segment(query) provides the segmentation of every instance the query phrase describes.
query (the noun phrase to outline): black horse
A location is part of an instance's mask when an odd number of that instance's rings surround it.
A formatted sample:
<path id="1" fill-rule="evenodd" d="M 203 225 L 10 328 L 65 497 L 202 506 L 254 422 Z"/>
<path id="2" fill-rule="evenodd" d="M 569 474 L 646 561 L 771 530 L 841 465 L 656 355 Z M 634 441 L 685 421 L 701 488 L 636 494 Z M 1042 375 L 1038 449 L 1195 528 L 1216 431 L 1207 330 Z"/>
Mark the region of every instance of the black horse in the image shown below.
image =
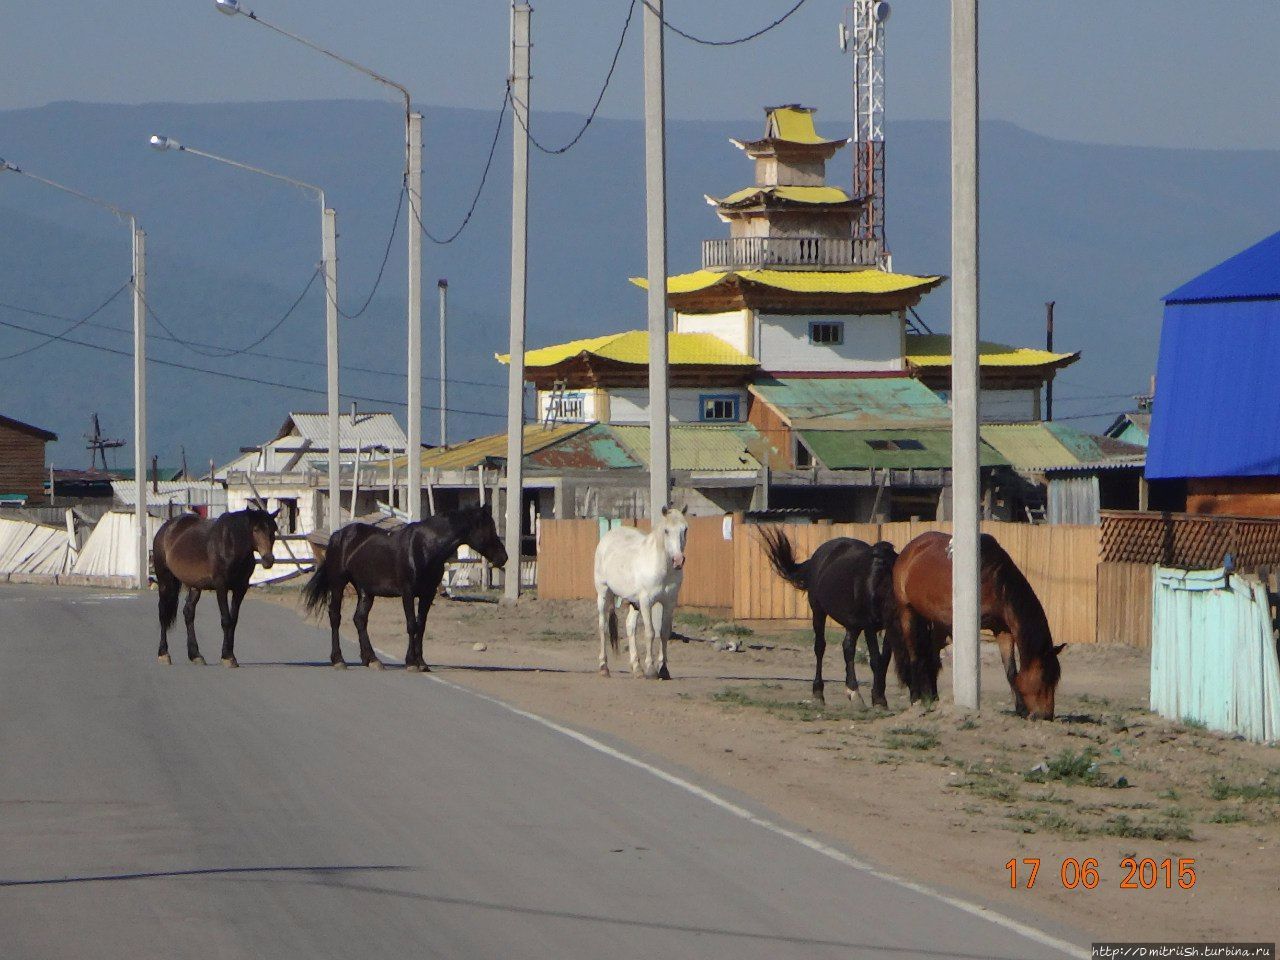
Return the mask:
<path id="1" fill-rule="evenodd" d="M 882 651 L 877 639 L 877 632 L 891 627 L 894 606 L 892 572 L 897 555 L 893 545 L 882 540 L 873 546 L 853 538 L 836 538 L 821 544 L 808 560 L 798 563 L 795 559 L 792 544 L 784 532 L 777 528 L 761 527 L 761 533 L 770 562 L 779 576 L 807 594 L 812 613 L 816 667 L 812 690 L 816 700 L 824 701 L 822 664 L 826 646 L 825 635 L 826 620 L 829 616 L 846 629 L 843 647 L 846 671 L 846 692 L 850 699 L 861 699 L 854 667 L 854 656 L 859 633 L 865 634 L 873 677 L 872 705 L 887 706 L 885 691 L 891 648 L 887 641 Z"/>
<path id="2" fill-rule="evenodd" d="M 184 611 L 189 661 L 202 666 L 205 662 L 199 651 L 194 626 L 196 606 L 203 590 L 216 590 L 223 632 L 222 661 L 228 667 L 238 667 L 234 651 L 234 636 L 240 608 L 255 565 L 254 552 L 258 553 L 264 570 L 273 566 L 274 541 L 277 535 L 276 514 L 255 508 L 225 513 L 212 522 L 195 514 L 184 514 L 166 521 L 157 532 L 153 544 L 153 561 L 159 594 L 159 616 L 161 635 L 158 656 L 161 663 L 171 664 L 167 633 L 176 620 L 181 589 L 184 584 L 188 589 Z"/>
<path id="3" fill-rule="evenodd" d="M 331 664 L 339 669 L 346 666 L 340 650 L 339 631 L 344 590 L 349 583 L 356 588 L 358 600 L 353 619 L 358 635 L 362 665 L 377 669 L 383 667 L 372 649 L 367 630 L 368 617 L 376 596 L 402 598 L 408 639 L 405 666 L 409 671 L 428 671 L 422 652 L 426 617 L 444 576 L 446 561 L 465 543 L 495 565 L 505 565 L 508 555 L 497 533 L 491 509 L 488 505 L 455 511 L 416 522 L 389 531 L 364 523 L 347 524 L 331 536 L 324 558 L 302 592 L 308 613 L 318 613 L 327 603 L 332 634 Z"/>

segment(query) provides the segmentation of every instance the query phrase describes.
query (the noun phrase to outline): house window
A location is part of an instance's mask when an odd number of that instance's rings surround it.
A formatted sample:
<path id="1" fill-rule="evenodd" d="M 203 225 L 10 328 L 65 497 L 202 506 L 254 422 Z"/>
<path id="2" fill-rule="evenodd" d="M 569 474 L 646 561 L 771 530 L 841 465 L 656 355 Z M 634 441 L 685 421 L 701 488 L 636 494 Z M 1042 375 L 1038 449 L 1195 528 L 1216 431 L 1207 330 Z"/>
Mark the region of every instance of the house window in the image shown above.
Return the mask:
<path id="1" fill-rule="evenodd" d="M 701 414 L 700 419 L 705 422 L 736 422 L 739 418 L 739 398 L 734 395 L 704 395 L 700 398 Z"/>
<path id="2" fill-rule="evenodd" d="M 813 466 L 813 457 L 811 451 L 797 438 L 794 445 L 794 461 L 797 469 L 807 469 Z"/>
<path id="3" fill-rule="evenodd" d="M 809 323 L 809 338 L 811 343 L 821 345 L 841 345 L 844 341 L 844 322 L 814 321 Z"/>
<path id="4" fill-rule="evenodd" d="M 582 421 L 585 417 L 585 398 L 582 393 L 565 395 L 551 398 L 549 402 L 549 419 L 561 421 Z"/>
<path id="5" fill-rule="evenodd" d="M 900 438 L 896 439 L 873 439 L 865 441 L 871 449 L 879 451 L 919 451 L 925 449 L 923 443 L 917 439 L 907 438 Z"/>

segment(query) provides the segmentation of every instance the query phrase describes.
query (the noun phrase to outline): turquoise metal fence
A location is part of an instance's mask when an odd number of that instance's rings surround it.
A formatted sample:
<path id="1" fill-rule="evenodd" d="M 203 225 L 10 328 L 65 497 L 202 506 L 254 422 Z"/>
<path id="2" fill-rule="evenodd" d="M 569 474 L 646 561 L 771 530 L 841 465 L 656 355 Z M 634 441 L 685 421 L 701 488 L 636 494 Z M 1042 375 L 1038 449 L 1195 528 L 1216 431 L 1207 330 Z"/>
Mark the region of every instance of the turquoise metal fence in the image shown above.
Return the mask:
<path id="1" fill-rule="evenodd" d="M 1254 579 L 1229 574 L 1224 570 L 1188 571 L 1157 567 L 1154 580 L 1150 688 L 1150 709 L 1171 719 L 1199 721 L 1212 730 L 1241 735 L 1256 742 L 1280 740 L 1280 669 L 1265 585 Z"/>

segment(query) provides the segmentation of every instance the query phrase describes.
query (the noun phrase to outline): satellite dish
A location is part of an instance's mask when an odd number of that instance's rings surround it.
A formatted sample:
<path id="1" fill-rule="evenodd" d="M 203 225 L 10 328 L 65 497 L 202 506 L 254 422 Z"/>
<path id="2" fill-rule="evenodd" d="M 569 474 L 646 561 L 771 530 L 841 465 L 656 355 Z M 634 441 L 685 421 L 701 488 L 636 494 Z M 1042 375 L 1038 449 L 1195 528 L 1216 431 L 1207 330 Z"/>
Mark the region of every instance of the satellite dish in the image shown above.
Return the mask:
<path id="1" fill-rule="evenodd" d="M 878 23 L 885 23 L 889 18 L 891 14 L 891 7 L 889 3 L 884 0 L 879 0 L 873 5 L 872 12 L 873 19 Z"/>

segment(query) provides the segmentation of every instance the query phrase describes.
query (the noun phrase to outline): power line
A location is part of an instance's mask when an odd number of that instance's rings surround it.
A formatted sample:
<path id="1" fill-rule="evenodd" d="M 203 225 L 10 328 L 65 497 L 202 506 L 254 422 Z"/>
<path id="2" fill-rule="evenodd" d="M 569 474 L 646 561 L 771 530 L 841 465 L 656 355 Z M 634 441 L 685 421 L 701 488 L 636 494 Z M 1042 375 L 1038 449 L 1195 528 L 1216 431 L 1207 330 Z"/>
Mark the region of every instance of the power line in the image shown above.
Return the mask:
<path id="1" fill-rule="evenodd" d="M 148 357 L 146 362 L 154 364 L 217 377 L 322 396 L 327 394 L 326 390 L 321 389 L 199 367 L 179 362 Z M 134 357 L 132 352 L 80 340 L 59 334 L 45 334 L 41 331 L 11 322 L 0 320 L 0 326 L 31 333 L 45 335 L 62 342 L 128 358 Z M 383 405 L 403 407 L 407 406 L 405 401 L 347 393 L 342 393 L 344 397 Z M 474 410 L 449 408 L 447 412 L 478 416 L 505 419 L 505 414 Z M 438 407 L 424 405 L 422 409 L 437 411 Z"/>
<path id="2" fill-rule="evenodd" d="M 1 357 L 0 360 L 8 360 L 29 354 L 48 345 L 63 336 L 88 323 L 99 313 L 114 301 L 123 291 L 131 286 L 131 281 L 126 281 L 105 300 L 83 317 L 78 319 L 64 317 L 32 311 L 24 311 L 52 319 L 65 320 L 73 324 L 59 335 L 50 335 L 40 331 L 40 335 L 45 336 L 45 340 L 32 346 Z M 7 304 L 0 304 L 7 307 Z"/>
<path id="3" fill-rule="evenodd" d="M 286 312 L 269 327 L 267 331 L 246 347 L 234 350 L 215 346 L 213 350 L 202 349 L 205 345 L 198 341 L 188 341 L 179 337 L 159 318 L 144 295 L 143 300 L 146 311 L 169 336 L 172 341 L 200 355 L 221 359 L 226 359 L 247 353 L 271 337 L 293 314 L 313 285 L 320 271 L 316 269 L 312 274 L 302 291 L 295 299 Z"/>
<path id="4" fill-rule="evenodd" d="M 326 362 L 256 350 L 245 350 L 246 355 L 276 361 L 326 369 Z M 402 379 L 406 376 L 404 372 L 349 364 L 343 364 L 338 368 L 342 371 L 363 373 Z M 0 308 L 44 318 L 69 322 L 74 322 L 75 318 L 52 314 L 0 301 Z M 480 381 L 449 377 L 451 383 L 497 388 L 506 388 L 506 384 L 493 381 Z M 84 322 L 86 326 L 117 333 L 130 334 L 130 329 L 99 322 Z M 149 332 L 146 336 L 161 343 L 184 343 L 176 340 L 167 332 L 163 335 Z M 216 344 L 190 339 L 188 343 L 203 347 L 216 347 Z M 421 376 L 421 380 L 438 383 L 439 377 Z M 48 334 L 41 332 L 44 337 Z"/>
<path id="5" fill-rule="evenodd" d="M 363 315 L 370 305 L 381 283 L 390 254 L 395 236 L 397 232 L 405 195 L 409 191 L 402 186 L 398 199 L 392 228 L 388 237 L 383 256 L 374 284 L 360 309 L 352 314 L 345 313 L 335 300 L 335 306 L 339 315 L 348 320 L 354 320 Z M 324 292 L 329 296 L 327 285 Z"/>
<path id="6" fill-rule="evenodd" d="M 661 18 L 665 27 L 683 38 L 697 44 L 708 46 L 730 46 L 745 43 L 757 38 L 779 26 L 800 9 L 807 0 L 799 0 L 788 10 L 770 24 L 748 35 L 730 40 L 712 40 L 695 36 L 671 24 L 659 11 L 655 9 L 650 0 L 643 0 L 646 7 Z"/>
<path id="7" fill-rule="evenodd" d="M 574 136 L 563 147 L 549 148 L 539 142 L 533 135 L 518 110 L 513 110 L 513 114 L 531 143 L 540 151 L 549 155 L 557 155 L 564 154 L 579 142 L 595 119 L 618 63 L 634 12 L 636 0 L 631 0 L 623 27 L 616 46 L 610 66 L 593 106 L 583 124 Z M 508 83 L 508 99 L 510 96 L 510 87 Z"/>
<path id="8" fill-rule="evenodd" d="M 409 196 L 410 211 L 425 236 L 432 242 L 438 245 L 446 245 L 455 241 L 467 227 L 475 212 L 490 173 L 510 97 L 510 87 L 509 82 L 503 99 L 487 158 L 476 190 L 466 214 L 455 231 L 446 238 L 442 239 L 434 235 L 421 219 L 420 213 L 417 209 L 412 195 Z"/>

